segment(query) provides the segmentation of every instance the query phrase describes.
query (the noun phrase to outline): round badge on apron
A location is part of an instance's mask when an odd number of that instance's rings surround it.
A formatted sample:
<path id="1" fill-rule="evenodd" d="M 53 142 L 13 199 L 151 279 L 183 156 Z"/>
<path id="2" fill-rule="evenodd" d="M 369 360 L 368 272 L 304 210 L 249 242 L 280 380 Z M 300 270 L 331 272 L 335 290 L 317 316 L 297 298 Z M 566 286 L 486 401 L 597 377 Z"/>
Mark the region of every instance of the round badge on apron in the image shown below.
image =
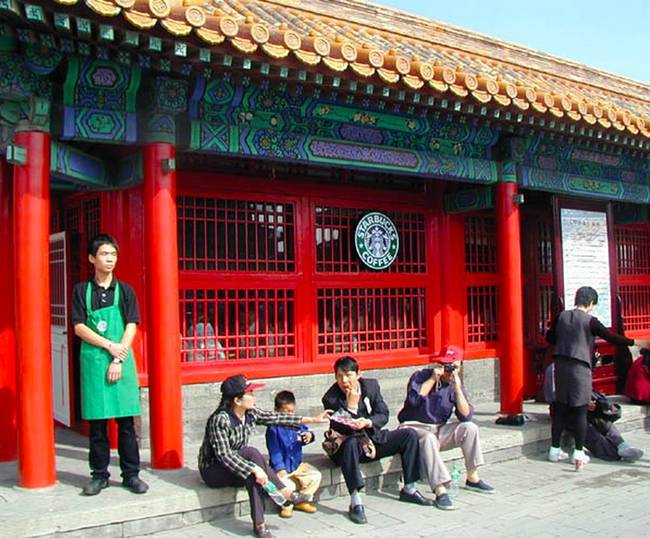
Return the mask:
<path id="1" fill-rule="evenodd" d="M 107 330 L 108 326 L 107 322 L 105 320 L 101 320 L 97 323 L 96 327 L 99 332 L 103 333 Z"/>

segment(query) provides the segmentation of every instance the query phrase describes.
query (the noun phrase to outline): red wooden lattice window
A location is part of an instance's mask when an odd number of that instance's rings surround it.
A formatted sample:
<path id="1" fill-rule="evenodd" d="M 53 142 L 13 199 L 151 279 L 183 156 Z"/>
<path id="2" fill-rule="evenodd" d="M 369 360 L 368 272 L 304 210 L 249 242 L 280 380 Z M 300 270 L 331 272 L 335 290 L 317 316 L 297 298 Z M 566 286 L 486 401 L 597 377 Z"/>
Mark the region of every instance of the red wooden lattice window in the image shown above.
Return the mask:
<path id="1" fill-rule="evenodd" d="M 544 218 L 537 216 L 535 224 L 534 236 L 535 248 L 534 258 L 536 276 L 534 280 L 537 287 L 537 307 L 536 321 L 537 341 L 541 342 L 545 341 L 545 335 L 550 326 L 554 312 L 553 296 L 555 291 L 553 280 L 554 263 L 553 254 L 553 227 L 550 218 Z"/>
<path id="2" fill-rule="evenodd" d="M 182 362 L 215 364 L 220 361 L 287 358 L 296 356 L 295 315 L 295 240 L 294 236 L 295 204 L 267 199 L 228 199 L 212 197 L 179 196 L 177 205 L 180 284 L 180 307 L 182 346 Z M 282 286 L 268 280 L 268 272 L 283 276 Z"/>
<path id="3" fill-rule="evenodd" d="M 646 331 L 650 329 L 650 224 L 640 225 L 619 225 L 615 228 L 619 293 L 621 298 L 623 323 L 626 331 Z"/>
<path id="4" fill-rule="evenodd" d="M 475 344 L 496 341 L 497 337 L 497 286 L 468 286 L 467 291 L 467 344 Z"/>
<path id="5" fill-rule="evenodd" d="M 317 272 L 336 272 L 340 273 L 361 272 L 375 272 L 367 267 L 358 259 L 355 248 L 354 235 L 357 222 L 369 211 L 364 209 L 319 206 L 315 208 L 316 251 L 317 255 L 316 268 Z M 425 248 L 424 215 L 416 213 L 385 212 L 395 225 L 398 231 L 400 244 L 398 257 L 386 272 L 391 273 L 420 273 L 426 271 Z"/>
<path id="6" fill-rule="evenodd" d="M 84 221 L 86 238 L 89 241 L 100 232 L 100 203 L 99 198 L 94 198 L 84 202 L 83 206 L 84 208 Z"/>
<path id="7" fill-rule="evenodd" d="M 425 290 L 421 288 L 337 288 L 335 289 L 318 289 L 318 319 L 319 323 L 318 354 L 351 353 L 420 347 L 426 344 L 426 334 L 424 316 Z"/>
<path id="8" fill-rule="evenodd" d="M 54 240 L 51 240 L 49 250 L 50 292 L 50 306 L 51 324 L 60 327 L 65 327 L 67 323 L 66 314 L 66 304 L 65 287 L 66 275 L 64 274 L 65 268 L 65 240 L 62 238 Z"/>
<path id="9" fill-rule="evenodd" d="M 466 271 L 472 273 L 495 273 L 497 270 L 497 257 L 495 223 L 494 218 L 485 216 L 470 216 L 465 219 L 465 261 Z"/>
<path id="10" fill-rule="evenodd" d="M 185 362 L 200 362 L 220 360 L 267 358 L 281 358 L 295 355 L 294 318 L 294 291 L 289 289 L 187 289 L 181 291 L 180 303 L 182 312 L 183 358 Z"/>
<path id="11" fill-rule="evenodd" d="M 464 220 L 465 256 L 465 277 L 467 297 L 466 340 L 467 347 L 479 348 L 494 345 L 497 339 L 498 286 L 496 236 L 495 220 L 492 216 L 480 215 L 467 215 Z"/>
<path id="12" fill-rule="evenodd" d="M 426 345 L 426 321 L 425 317 L 427 277 L 425 229 L 424 213 L 409 211 L 383 211 L 394 223 L 398 231 L 400 246 L 397 260 L 387 269 L 379 272 L 368 268 L 358 258 L 354 243 L 354 233 L 358 221 L 372 210 L 356 207 L 337 207 L 330 204 L 316 204 L 313 211 L 316 252 L 316 276 L 318 322 L 317 355 L 390 351 L 395 350 L 418 350 Z"/>
<path id="13" fill-rule="evenodd" d="M 218 199 L 186 196 L 178 198 L 179 269 L 184 270 L 237 271 L 265 272 L 270 271 L 294 271 L 294 205 L 259 200 Z"/>

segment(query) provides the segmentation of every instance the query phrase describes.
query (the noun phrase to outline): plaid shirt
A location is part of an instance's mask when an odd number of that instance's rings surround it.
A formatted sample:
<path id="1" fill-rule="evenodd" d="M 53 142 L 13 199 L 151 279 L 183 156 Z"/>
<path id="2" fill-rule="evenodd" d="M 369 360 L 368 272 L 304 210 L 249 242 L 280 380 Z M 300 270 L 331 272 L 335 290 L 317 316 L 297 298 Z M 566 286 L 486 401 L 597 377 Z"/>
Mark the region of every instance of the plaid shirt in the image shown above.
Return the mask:
<path id="1" fill-rule="evenodd" d="M 198 458 L 198 464 L 201 469 L 217 464 L 221 465 L 236 475 L 245 479 L 253 471 L 255 464 L 241 456 L 238 452 L 241 448 L 246 447 L 250 436 L 257 423 L 266 426 L 283 426 L 299 428 L 302 417 L 291 414 L 278 413 L 256 409 L 247 412 L 243 421 L 230 412 L 224 411 L 215 411 L 209 418 L 207 422 L 203 441 Z"/>

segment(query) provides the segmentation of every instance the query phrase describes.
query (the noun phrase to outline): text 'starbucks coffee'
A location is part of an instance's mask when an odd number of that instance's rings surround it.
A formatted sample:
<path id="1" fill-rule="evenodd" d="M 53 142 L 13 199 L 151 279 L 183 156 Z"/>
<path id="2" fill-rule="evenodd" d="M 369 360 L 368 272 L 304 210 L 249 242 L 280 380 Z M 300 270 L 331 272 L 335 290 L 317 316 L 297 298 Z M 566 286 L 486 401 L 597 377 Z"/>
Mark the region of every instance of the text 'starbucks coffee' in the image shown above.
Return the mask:
<path id="1" fill-rule="evenodd" d="M 364 264 L 372 269 L 379 270 L 385 269 L 391 265 L 396 259 L 399 249 L 399 239 L 396 227 L 392 221 L 384 214 L 377 212 L 373 212 L 367 214 L 361 218 L 356 227 L 355 234 L 355 243 L 357 254 Z"/>

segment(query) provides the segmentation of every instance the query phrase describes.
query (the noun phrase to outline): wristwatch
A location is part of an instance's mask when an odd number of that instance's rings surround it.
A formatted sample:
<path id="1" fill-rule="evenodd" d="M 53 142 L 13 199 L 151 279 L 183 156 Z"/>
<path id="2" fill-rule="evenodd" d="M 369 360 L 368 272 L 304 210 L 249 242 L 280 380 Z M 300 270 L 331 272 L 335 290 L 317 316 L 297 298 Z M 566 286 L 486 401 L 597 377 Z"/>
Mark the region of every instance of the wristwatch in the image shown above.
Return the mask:
<path id="1" fill-rule="evenodd" d="M 119 364 L 121 365 L 124 361 L 123 359 L 116 357 L 115 356 L 112 360 L 112 363 L 115 364 Z"/>

